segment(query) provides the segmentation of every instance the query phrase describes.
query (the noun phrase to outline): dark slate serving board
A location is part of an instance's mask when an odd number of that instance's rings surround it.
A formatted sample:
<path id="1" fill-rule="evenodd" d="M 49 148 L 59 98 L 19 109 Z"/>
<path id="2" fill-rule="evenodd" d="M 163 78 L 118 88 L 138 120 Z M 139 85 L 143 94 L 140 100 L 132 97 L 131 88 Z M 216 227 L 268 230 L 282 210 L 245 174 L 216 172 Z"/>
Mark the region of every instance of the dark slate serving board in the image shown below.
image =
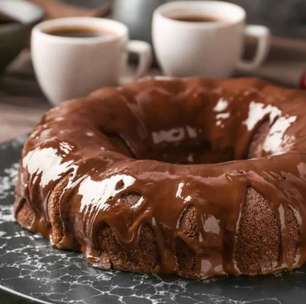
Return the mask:
<path id="1" fill-rule="evenodd" d="M 289 304 L 306 303 L 306 268 L 290 273 L 263 277 L 249 278 L 225 278 L 206 281 L 199 281 L 185 280 L 175 277 L 161 277 L 154 275 L 128 273 L 113 271 L 103 271 L 90 267 L 79 254 L 52 249 L 47 241 L 38 236 L 23 230 L 15 223 L 11 211 L 13 200 L 14 182 L 18 165 L 19 153 L 24 139 L 20 138 L 13 141 L 0 145 L 0 303 L 41 303 L 112 304 L 119 303 L 130 304 L 189 303 L 226 304 Z"/>

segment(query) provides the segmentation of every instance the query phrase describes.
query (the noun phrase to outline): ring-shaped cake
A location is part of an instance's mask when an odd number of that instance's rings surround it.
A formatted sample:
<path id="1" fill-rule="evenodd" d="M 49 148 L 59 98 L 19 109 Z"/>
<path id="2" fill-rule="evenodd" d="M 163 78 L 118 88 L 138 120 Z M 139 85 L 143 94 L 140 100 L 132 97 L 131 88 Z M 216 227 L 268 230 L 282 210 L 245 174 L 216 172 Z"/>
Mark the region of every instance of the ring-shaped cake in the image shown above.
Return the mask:
<path id="1" fill-rule="evenodd" d="M 304 264 L 306 256 L 306 95 L 303 91 L 285 89 L 254 79 L 209 80 L 199 79 L 148 79 L 121 87 L 101 89 L 87 97 L 66 102 L 45 114 L 24 145 L 16 192 L 15 217 L 24 228 L 43 234 L 56 248 L 81 251 L 90 263 L 101 268 L 141 272 L 174 273 L 184 277 L 203 278 L 219 275 L 253 275 L 293 269 Z"/>

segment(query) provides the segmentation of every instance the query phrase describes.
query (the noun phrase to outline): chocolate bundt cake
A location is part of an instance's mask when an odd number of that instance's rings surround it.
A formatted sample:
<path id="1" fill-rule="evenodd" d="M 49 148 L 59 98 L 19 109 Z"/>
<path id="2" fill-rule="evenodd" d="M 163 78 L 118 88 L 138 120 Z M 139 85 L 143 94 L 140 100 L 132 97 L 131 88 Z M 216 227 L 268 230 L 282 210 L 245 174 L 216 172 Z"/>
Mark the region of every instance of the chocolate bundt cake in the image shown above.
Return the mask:
<path id="1" fill-rule="evenodd" d="M 102 89 L 85 98 L 69 101 L 45 114 L 24 145 L 16 192 L 15 215 L 20 226 L 49 238 L 55 248 L 81 251 L 92 265 L 105 269 L 116 269 L 139 272 L 174 273 L 184 277 L 205 278 L 220 275 L 254 275 L 294 269 L 306 262 L 306 93 L 273 86 L 268 83 L 253 79 L 212 80 L 194 79 L 151 79 L 116 88 Z"/>

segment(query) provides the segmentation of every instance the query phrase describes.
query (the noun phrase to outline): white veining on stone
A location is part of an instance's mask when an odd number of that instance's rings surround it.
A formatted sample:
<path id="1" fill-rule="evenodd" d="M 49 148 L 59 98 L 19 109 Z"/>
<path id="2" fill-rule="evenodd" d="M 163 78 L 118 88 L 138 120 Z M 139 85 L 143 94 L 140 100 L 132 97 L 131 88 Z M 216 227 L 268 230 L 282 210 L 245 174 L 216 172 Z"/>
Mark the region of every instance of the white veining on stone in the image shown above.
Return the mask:
<path id="1" fill-rule="evenodd" d="M 0 144 L 0 151 L 2 150 L 6 150 L 7 148 L 11 148 L 20 149 L 20 146 L 22 146 L 24 142 L 27 137 L 27 135 L 21 135 L 17 137 L 12 141 L 10 141 L 3 143 Z"/>
<path id="2" fill-rule="evenodd" d="M 39 300 L 57 304 L 95 304 L 99 303 L 108 304 L 235 304 L 294 304 L 300 294 L 300 299 L 304 299 L 305 289 L 305 269 L 300 269 L 291 274 L 273 276 L 255 279 L 237 278 L 212 279 L 201 282 L 166 276 L 161 277 L 156 275 L 130 273 L 115 271 L 104 271 L 89 266 L 78 253 L 57 250 L 51 247 L 48 241 L 37 235 L 27 232 L 15 224 L 11 207 L 13 200 L 14 184 L 17 168 L 17 158 L 5 167 L 1 166 L 1 150 L 0 152 L 0 181 L 6 181 L 5 191 L 1 192 L 0 207 L 0 285 L 6 288 Z M 207 229 L 212 232 L 216 229 L 213 219 L 208 218 Z M 183 186 L 179 186 L 177 195 L 183 197 Z M 202 268 L 212 267 L 203 260 Z M 281 294 L 283 299 L 292 299 L 292 301 L 282 300 L 276 295 Z M 286 276 L 290 278 L 286 284 Z"/>
<path id="3" fill-rule="evenodd" d="M 2 176 L 0 176 L 0 199 L 2 199 L 6 198 L 11 191 L 12 185 L 13 184 L 15 184 L 15 182 L 18 170 L 19 165 L 18 161 L 17 163 L 14 163 L 10 168 L 6 168 L 4 171 L 4 175 Z"/>

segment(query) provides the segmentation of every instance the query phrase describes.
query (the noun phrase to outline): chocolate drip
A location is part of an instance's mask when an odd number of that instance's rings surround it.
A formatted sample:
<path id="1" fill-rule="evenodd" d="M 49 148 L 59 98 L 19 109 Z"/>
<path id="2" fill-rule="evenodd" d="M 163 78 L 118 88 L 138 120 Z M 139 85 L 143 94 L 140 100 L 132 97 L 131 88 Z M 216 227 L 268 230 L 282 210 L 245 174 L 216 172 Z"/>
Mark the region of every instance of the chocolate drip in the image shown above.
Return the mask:
<path id="1" fill-rule="evenodd" d="M 15 205 L 16 220 L 26 228 L 50 238 L 55 247 L 82 251 L 90 262 L 100 267 L 139 271 L 175 273 L 184 276 L 201 278 L 227 274 L 258 274 L 298 267 L 305 263 L 306 255 L 305 227 L 306 169 L 306 120 L 305 93 L 276 87 L 254 79 L 241 79 L 220 81 L 196 79 L 182 80 L 160 80 L 152 79 L 121 87 L 100 90 L 85 98 L 68 102 L 47 112 L 24 145 Z M 271 245 L 265 257 L 262 250 L 270 241 Z M 271 222 L 271 230 L 266 226 Z"/>

